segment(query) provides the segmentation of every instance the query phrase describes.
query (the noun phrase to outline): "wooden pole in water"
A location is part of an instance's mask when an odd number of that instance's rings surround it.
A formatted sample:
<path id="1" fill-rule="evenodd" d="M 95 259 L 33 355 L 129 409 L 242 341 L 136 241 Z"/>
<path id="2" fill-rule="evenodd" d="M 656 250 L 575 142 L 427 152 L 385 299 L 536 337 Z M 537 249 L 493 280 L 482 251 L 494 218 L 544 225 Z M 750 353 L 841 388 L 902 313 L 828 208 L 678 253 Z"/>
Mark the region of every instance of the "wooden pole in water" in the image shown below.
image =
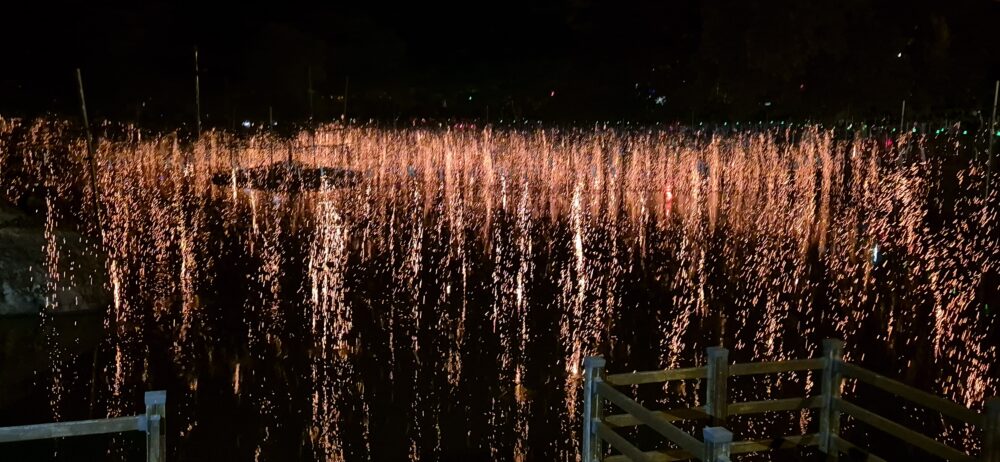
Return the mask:
<path id="1" fill-rule="evenodd" d="M 198 49 L 195 45 L 194 52 L 195 87 L 195 96 L 196 128 L 196 133 L 198 138 L 200 138 L 201 132 L 200 103 L 200 85 Z"/>
<path id="2" fill-rule="evenodd" d="M 900 121 L 900 126 L 899 130 L 900 132 L 900 136 L 901 136 L 904 130 L 905 113 L 906 109 L 906 101 L 905 98 L 902 102 L 901 116 Z"/>
<path id="3" fill-rule="evenodd" d="M 349 76 L 345 76 L 345 86 L 343 98 L 343 107 L 341 119 L 346 123 L 347 107 L 348 94 L 349 86 Z"/>
<path id="4" fill-rule="evenodd" d="M 313 99 L 314 93 L 312 77 L 311 70 L 311 66 L 307 68 L 308 92 L 309 118 L 309 122 L 311 123 L 314 117 L 314 112 Z"/>
<path id="5" fill-rule="evenodd" d="M 99 204 L 99 191 L 97 185 L 97 181 L 96 168 L 94 158 L 94 150 L 93 139 L 90 128 L 88 114 L 86 106 L 81 70 L 77 68 L 76 73 L 82 114 L 86 138 L 87 154 L 87 161 L 89 165 L 90 175 L 90 183 L 92 191 L 92 203 L 94 210 L 95 225 L 99 231 L 102 230 L 101 221 L 101 212 Z M 103 246 L 103 237 L 101 243 Z"/>
<path id="6" fill-rule="evenodd" d="M 89 180 L 92 191 L 92 204 L 95 224 L 94 225 L 98 231 L 99 244 L 101 252 L 103 252 L 104 240 L 103 228 L 101 220 L 101 214 L 99 196 L 96 177 L 96 168 L 94 160 L 94 149 L 92 135 L 90 130 L 88 113 L 86 108 L 85 95 L 82 80 L 81 70 L 77 67 L 76 74 L 82 114 L 85 132 L 87 151 L 87 159 L 89 167 Z M 100 346 L 95 346 L 94 359 L 92 366 L 89 412 L 92 417 L 95 401 L 97 357 Z"/>
<path id="7" fill-rule="evenodd" d="M 274 163 L 274 150 L 273 129 L 274 125 L 273 118 L 273 110 L 272 106 L 268 106 L 268 111 L 269 121 L 268 130 L 272 135 L 272 139 L 269 139 L 269 165 Z"/>
<path id="8" fill-rule="evenodd" d="M 993 107 L 991 118 L 989 135 L 989 148 L 987 152 L 988 157 L 987 162 L 986 197 L 988 197 L 990 191 L 992 171 L 994 138 L 996 137 L 996 118 L 998 99 L 998 95 L 1000 95 L 1000 79 L 995 84 L 995 89 Z"/>

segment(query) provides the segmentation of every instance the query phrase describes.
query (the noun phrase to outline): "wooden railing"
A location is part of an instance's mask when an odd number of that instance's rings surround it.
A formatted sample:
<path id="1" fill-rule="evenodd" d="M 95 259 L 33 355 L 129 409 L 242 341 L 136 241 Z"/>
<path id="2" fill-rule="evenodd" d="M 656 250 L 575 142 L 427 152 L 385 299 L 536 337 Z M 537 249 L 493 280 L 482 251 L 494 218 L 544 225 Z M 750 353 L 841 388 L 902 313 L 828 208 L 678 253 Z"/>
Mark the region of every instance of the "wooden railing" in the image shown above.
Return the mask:
<path id="1" fill-rule="evenodd" d="M 0 443 L 59 438 L 65 437 L 138 431 L 146 432 L 147 462 L 163 462 L 165 458 L 165 411 L 166 391 L 149 391 L 144 396 L 146 412 L 140 415 L 114 418 L 50 423 L 9 427 L 0 427 Z"/>
<path id="2" fill-rule="evenodd" d="M 707 365 L 699 367 L 605 375 L 605 360 L 600 357 L 588 357 L 584 362 L 584 415 L 582 453 L 582 462 L 662 462 L 695 459 L 707 462 L 730 462 L 730 455 L 783 448 L 815 446 L 831 460 L 837 460 L 841 453 L 864 453 L 869 461 L 886 461 L 839 436 L 842 413 L 945 460 L 968 462 L 1000 462 L 1000 399 L 995 398 L 987 402 L 986 413 L 981 413 L 843 361 L 841 341 L 828 339 L 823 341 L 823 356 L 819 358 L 736 364 L 728 364 L 728 350 L 720 347 L 707 348 Z M 847 401 L 840 394 L 845 379 L 856 379 L 982 430 L 982 452 L 977 458 Z M 813 396 L 732 403 L 728 401 L 728 377 L 789 372 L 794 371 L 822 371 L 821 395 Z M 773 439 L 733 441 L 733 434 L 724 427 L 728 416 L 800 409 L 819 409 L 819 432 L 814 434 L 785 436 Z M 614 387 L 690 379 L 706 381 L 704 406 L 666 411 L 654 411 L 647 409 Z M 643 452 L 614 429 L 645 424 L 678 448 Z M 707 421 L 713 426 L 704 427 L 701 441 L 673 424 L 684 420 Z M 626 413 L 604 416 L 602 399 L 610 402 Z M 601 443 L 607 443 L 621 454 L 606 456 Z"/>

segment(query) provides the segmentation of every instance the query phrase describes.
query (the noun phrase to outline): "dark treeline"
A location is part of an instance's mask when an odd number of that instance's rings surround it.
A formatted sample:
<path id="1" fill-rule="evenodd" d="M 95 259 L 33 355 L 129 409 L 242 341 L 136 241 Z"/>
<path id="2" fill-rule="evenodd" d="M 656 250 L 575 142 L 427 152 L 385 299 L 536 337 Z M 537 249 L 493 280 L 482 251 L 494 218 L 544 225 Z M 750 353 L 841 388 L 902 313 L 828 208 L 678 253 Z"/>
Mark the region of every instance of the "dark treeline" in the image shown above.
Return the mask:
<path id="1" fill-rule="evenodd" d="M 344 113 L 361 120 L 424 117 L 567 120 L 756 120 L 774 118 L 822 120 L 897 117 L 904 98 L 913 117 L 988 118 L 994 81 L 1000 76 L 1000 43 L 994 31 L 1000 20 L 1000 3 L 991 0 L 907 1 L 844 0 L 747 2 L 734 0 L 665 2 L 649 0 L 615 2 L 615 8 L 593 0 L 539 1 L 521 0 L 480 4 L 452 1 L 391 5 L 374 2 L 308 4 L 292 3 L 153 1 L 118 5 L 81 3 L 20 5 L 0 19 L 6 52 L 0 67 L 0 113 L 28 116 L 50 113 L 73 116 L 78 113 L 73 69 L 82 68 L 93 118 L 133 121 L 152 126 L 194 123 L 194 46 L 200 49 L 203 123 L 209 127 L 233 127 L 245 120 L 266 121 L 269 106 L 278 122 L 337 119 Z"/>

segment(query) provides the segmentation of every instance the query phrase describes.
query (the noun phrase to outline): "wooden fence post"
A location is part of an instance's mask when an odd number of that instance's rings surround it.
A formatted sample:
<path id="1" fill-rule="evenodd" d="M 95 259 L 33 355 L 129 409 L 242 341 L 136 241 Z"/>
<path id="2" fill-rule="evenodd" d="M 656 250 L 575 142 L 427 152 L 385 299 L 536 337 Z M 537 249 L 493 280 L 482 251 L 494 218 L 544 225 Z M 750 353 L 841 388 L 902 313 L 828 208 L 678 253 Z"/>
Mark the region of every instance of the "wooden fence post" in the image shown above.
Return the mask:
<path id="1" fill-rule="evenodd" d="M 984 439 L 982 458 L 983 462 L 1000 462 L 1000 397 L 994 397 L 986 403 L 986 417 L 985 424 L 983 428 L 983 441 Z"/>
<path id="2" fill-rule="evenodd" d="M 725 428 L 721 427 L 705 427 L 703 430 L 703 436 L 705 448 L 705 453 L 703 459 L 704 462 L 730 462 L 731 448 L 733 437 L 732 433 Z"/>
<path id="3" fill-rule="evenodd" d="M 728 394 L 727 389 L 729 373 L 728 350 L 722 347 L 708 347 L 707 352 L 707 369 L 706 402 L 705 406 L 706 412 L 711 418 L 713 425 L 724 425 L 728 415 Z"/>
<path id="4" fill-rule="evenodd" d="M 606 363 L 604 358 L 597 356 L 591 356 L 584 359 L 584 404 L 582 456 L 582 462 L 600 462 L 602 453 L 600 440 L 596 433 L 596 425 L 593 423 L 601 418 L 602 408 L 599 397 L 596 392 L 595 382 L 602 380 L 604 368 Z"/>
<path id="5" fill-rule="evenodd" d="M 824 364 L 822 380 L 822 404 L 820 416 L 819 450 L 827 454 L 827 460 L 838 460 L 839 454 L 834 442 L 833 437 L 839 434 L 840 428 L 840 412 L 834 408 L 834 400 L 840 398 L 842 378 L 839 365 L 842 358 L 844 342 L 834 339 L 824 339 L 823 344 L 823 352 Z"/>
<path id="6" fill-rule="evenodd" d="M 164 462 L 166 458 L 165 423 L 165 410 L 166 392 L 162 390 L 158 391 L 150 391 L 145 393 L 147 445 L 147 462 Z"/>

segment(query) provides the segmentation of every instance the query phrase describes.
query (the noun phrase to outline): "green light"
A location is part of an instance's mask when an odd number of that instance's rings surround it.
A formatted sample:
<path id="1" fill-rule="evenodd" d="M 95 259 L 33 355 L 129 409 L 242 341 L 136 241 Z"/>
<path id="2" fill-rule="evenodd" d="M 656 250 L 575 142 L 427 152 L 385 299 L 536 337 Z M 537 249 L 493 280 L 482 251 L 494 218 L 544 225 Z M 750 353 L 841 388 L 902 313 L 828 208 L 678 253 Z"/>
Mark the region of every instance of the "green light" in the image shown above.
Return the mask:
<path id="1" fill-rule="evenodd" d="M 967 130 L 963 130 L 962 134 L 965 135 L 967 135 L 968 134 Z"/>
<path id="2" fill-rule="evenodd" d="M 996 134 L 996 136 L 1000 137 L 1000 131 L 997 131 Z"/>

